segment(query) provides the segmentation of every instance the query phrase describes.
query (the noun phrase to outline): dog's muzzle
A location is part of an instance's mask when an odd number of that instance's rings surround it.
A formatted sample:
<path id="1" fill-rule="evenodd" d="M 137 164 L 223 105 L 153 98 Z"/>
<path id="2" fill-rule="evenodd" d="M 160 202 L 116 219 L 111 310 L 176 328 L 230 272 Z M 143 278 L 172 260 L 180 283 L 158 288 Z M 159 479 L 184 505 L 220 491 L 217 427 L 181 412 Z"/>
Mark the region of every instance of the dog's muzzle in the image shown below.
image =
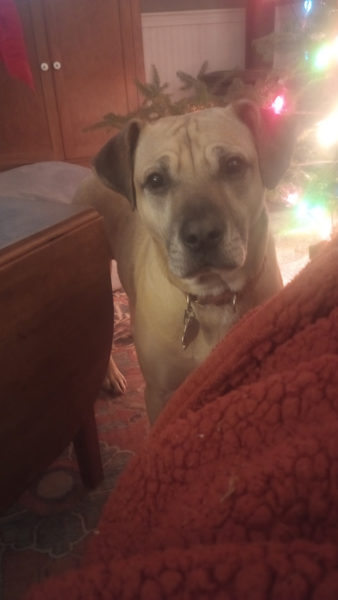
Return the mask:
<path id="1" fill-rule="evenodd" d="M 236 227 L 228 216 L 228 221 L 220 209 L 210 203 L 202 202 L 193 206 L 189 205 L 181 212 L 181 217 L 176 223 L 176 227 L 172 230 L 167 247 L 169 258 L 169 265 L 173 274 L 181 278 L 192 278 L 215 270 L 230 271 L 237 269 L 243 265 L 244 257 L 244 248 L 243 241 Z"/>
<path id="2" fill-rule="evenodd" d="M 235 257 L 229 252 L 225 252 L 226 241 L 225 239 L 226 233 L 224 224 L 221 218 L 216 214 L 210 214 L 206 214 L 201 218 L 186 218 L 181 225 L 179 232 L 179 238 L 186 257 L 186 264 L 190 266 L 193 273 L 197 270 L 213 267 L 232 270 L 238 267 Z"/>
<path id="3" fill-rule="evenodd" d="M 206 253 L 214 250 L 221 241 L 224 233 L 223 229 L 220 223 L 215 220 L 217 219 L 204 218 L 206 219 L 186 219 L 182 225 L 179 234 L 182 244 L 189 250 L 194 253 Z"/>

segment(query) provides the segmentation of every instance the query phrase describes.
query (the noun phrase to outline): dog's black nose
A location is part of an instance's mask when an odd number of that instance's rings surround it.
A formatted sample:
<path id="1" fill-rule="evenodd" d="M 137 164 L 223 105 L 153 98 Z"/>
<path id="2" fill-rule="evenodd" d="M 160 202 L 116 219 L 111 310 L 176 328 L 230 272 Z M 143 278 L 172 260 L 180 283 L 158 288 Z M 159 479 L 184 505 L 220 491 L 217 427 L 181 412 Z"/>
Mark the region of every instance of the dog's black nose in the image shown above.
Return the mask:
<path id="1" fill-rule="evenodd" d="M 181 239 L 184 245 L 193 251 L 199 252 L 200 251 L 207 251 L 217 246 L 223 237 L 223 230 L 219 223 L 216 222 L 216 219 L 210 219 L 206 218 L 204 219 L 187 219 L 182 226 L 180 232 Z"/>

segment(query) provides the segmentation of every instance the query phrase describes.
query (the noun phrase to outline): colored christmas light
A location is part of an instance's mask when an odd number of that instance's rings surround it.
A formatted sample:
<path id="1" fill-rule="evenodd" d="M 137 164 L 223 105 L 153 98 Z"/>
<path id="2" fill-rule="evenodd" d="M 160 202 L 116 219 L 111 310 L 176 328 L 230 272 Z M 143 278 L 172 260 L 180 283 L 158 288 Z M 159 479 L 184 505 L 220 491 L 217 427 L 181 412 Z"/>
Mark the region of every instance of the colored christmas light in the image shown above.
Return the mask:
<path id="1" fill-rule="evenodd" d="M 338 181 L 337 169 L 338 163 L 338 108 L 335 104 L 334 93 L 337 88 L 338 64 L 338 0 L 305 0 L 303 4 L 303 16 L 299 33 L 299 49 L 303 56 L 301 73 L 308 85 L 309 94 L 300 76 L 300 89 L 304 95 L 296 96 L 296 110 L 301 115 L 309 115 L 309 121 L 313 123 L 300 136 L 300 147 L 302 151 L 299 168 L 297 168 L 298 154 L 290 173 L 288 185 L 283 184 L 279 190 L 280 197 L 292 215 L 291 223 L 292 231 L 309 234 L 316 239 L 328 240 L 338 229 L 338 189 L 334 188 Z M 289 107 L 285 105 L 285 97 L 290 107 L 294 104 L 293 90 L 288 89 L 287 77 L 284 81 L 285 87 L 281 90 L 279 82 L 272 101 L 268 107 L 277 114 L 289 111 Z M 326 107 L 330 105 L 330 95 L 332 95 L 331 111 Z M 316 134 L 317 142 L 312 136 Z M 318 99 L 315 98 L 318 89 Z M 290 57 L 291 69 L 293 65 Z"/>
<path id="2" fill-rule="evenodd" d="M 328 69 L 334 61 L 338 62 L 338 36 L 331 42 L 325 44 L 319 48 L 315 56 L 314 61 L 314 66 L 319 70 Z"/>
<path id="3" fill-rule="evenodd" d="M 304 3 L 304 9 L 306 14 L 309 14 L 311 11 L 313 7 L 313 3 L 312 0 L 305 0 Z"/>
<path id="4" fill-rule="evenodd" d="M 318 203 L 314 204 L 312 200 L 307 198 L 305 198 L 298 202 L 295 207 L 296 215 L 298 219 L 306 229 L 315 229 L 322 240 L 329 240 L 332 232 L 332 218 L 329 212 L 325 207 Z"/>
<path id="5" fill-rule="evenodd" d="M 326 44 L 323 46 L 317 51 L 314 62 L 314 66 L 319 70 L 321 70 L 325 69 L 329 67 L 332 59 L 332 53 L 330 44 Z"/>
<path id="6" fill-rule="evenodd" d="M 280 95 L 278 95 L 274 100 L 271 105 L 271 107 L 275 114 L 281 114 L 285 107 L 285 100 L 284 96 Z"/>
<path id="7" fill-rule="evenodd" d="M 287 204 L 292 206 L 296 205 L 299 201 L 299 193 L 294 191 L 287 193 L 286 202 Z"/>

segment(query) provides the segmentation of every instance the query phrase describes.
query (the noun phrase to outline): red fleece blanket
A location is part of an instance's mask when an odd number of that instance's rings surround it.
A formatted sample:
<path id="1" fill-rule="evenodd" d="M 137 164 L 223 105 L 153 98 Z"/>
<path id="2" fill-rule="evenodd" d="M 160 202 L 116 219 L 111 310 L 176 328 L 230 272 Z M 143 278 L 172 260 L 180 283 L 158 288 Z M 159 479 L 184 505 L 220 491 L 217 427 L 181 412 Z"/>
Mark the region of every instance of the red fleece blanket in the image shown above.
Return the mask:
<path id="1" fill-rule="evenodd" d="M 91 542 L 83 568 L 40 586 L 28 595 L 29 600 L 98 599 L 132 599 L 299 600 L 337 600 L 338 594 L 338 239 L 334 239 L 300 275 L 279 294 L 263 306 L 249 313 L 218 346 L 204 364 L 185 381 L 163 412 L 140 454 L 132 460 L 107 503 L 99 527 L 100 533 Z"/>

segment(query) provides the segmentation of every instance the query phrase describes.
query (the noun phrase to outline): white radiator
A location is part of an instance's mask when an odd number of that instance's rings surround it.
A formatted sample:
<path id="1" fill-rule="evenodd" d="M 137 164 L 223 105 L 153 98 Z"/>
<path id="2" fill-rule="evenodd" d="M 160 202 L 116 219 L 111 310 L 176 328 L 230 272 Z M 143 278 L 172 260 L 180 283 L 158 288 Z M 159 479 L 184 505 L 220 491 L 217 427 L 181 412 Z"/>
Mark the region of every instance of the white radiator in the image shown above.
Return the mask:
<path id="1" fill-rule="evenodd" d="M 217 9 L 213 10 L 200 10 L 153 13 L 142 13 L 142 25 L 146 80 L 151 81 L 151 66 L 154 64 L 158 70 L 162 84 L 166 82 L 170 84 L 169 91 L 177 93 L 182 84 L 175 75 L 178 70 L 184 71 L 195 77 L 204 61 L 208 60 L 208 71 L 224 70 L 238 68 L 244 68 L 245 54 L 245 9 Z"/>
<path id="2" fill-rule="evenodd" d="M 290 24 L 295 25 L 301 30 L 304 22 L 304 7 L 303 2 L 295 2 L 297 3 L 288 4 L 281 6 L 275 6 L 275 24 L 274 28 L 275 32 L 280 33 L 290 31 Z M 292 57 L 293 50 L 288 53 L 287 48 L 282 50 L 275 49 L 274 54 L 274 59 L 273 63 L 275 68 L 287 68 L 290 63 L 290 52 Z"/>

